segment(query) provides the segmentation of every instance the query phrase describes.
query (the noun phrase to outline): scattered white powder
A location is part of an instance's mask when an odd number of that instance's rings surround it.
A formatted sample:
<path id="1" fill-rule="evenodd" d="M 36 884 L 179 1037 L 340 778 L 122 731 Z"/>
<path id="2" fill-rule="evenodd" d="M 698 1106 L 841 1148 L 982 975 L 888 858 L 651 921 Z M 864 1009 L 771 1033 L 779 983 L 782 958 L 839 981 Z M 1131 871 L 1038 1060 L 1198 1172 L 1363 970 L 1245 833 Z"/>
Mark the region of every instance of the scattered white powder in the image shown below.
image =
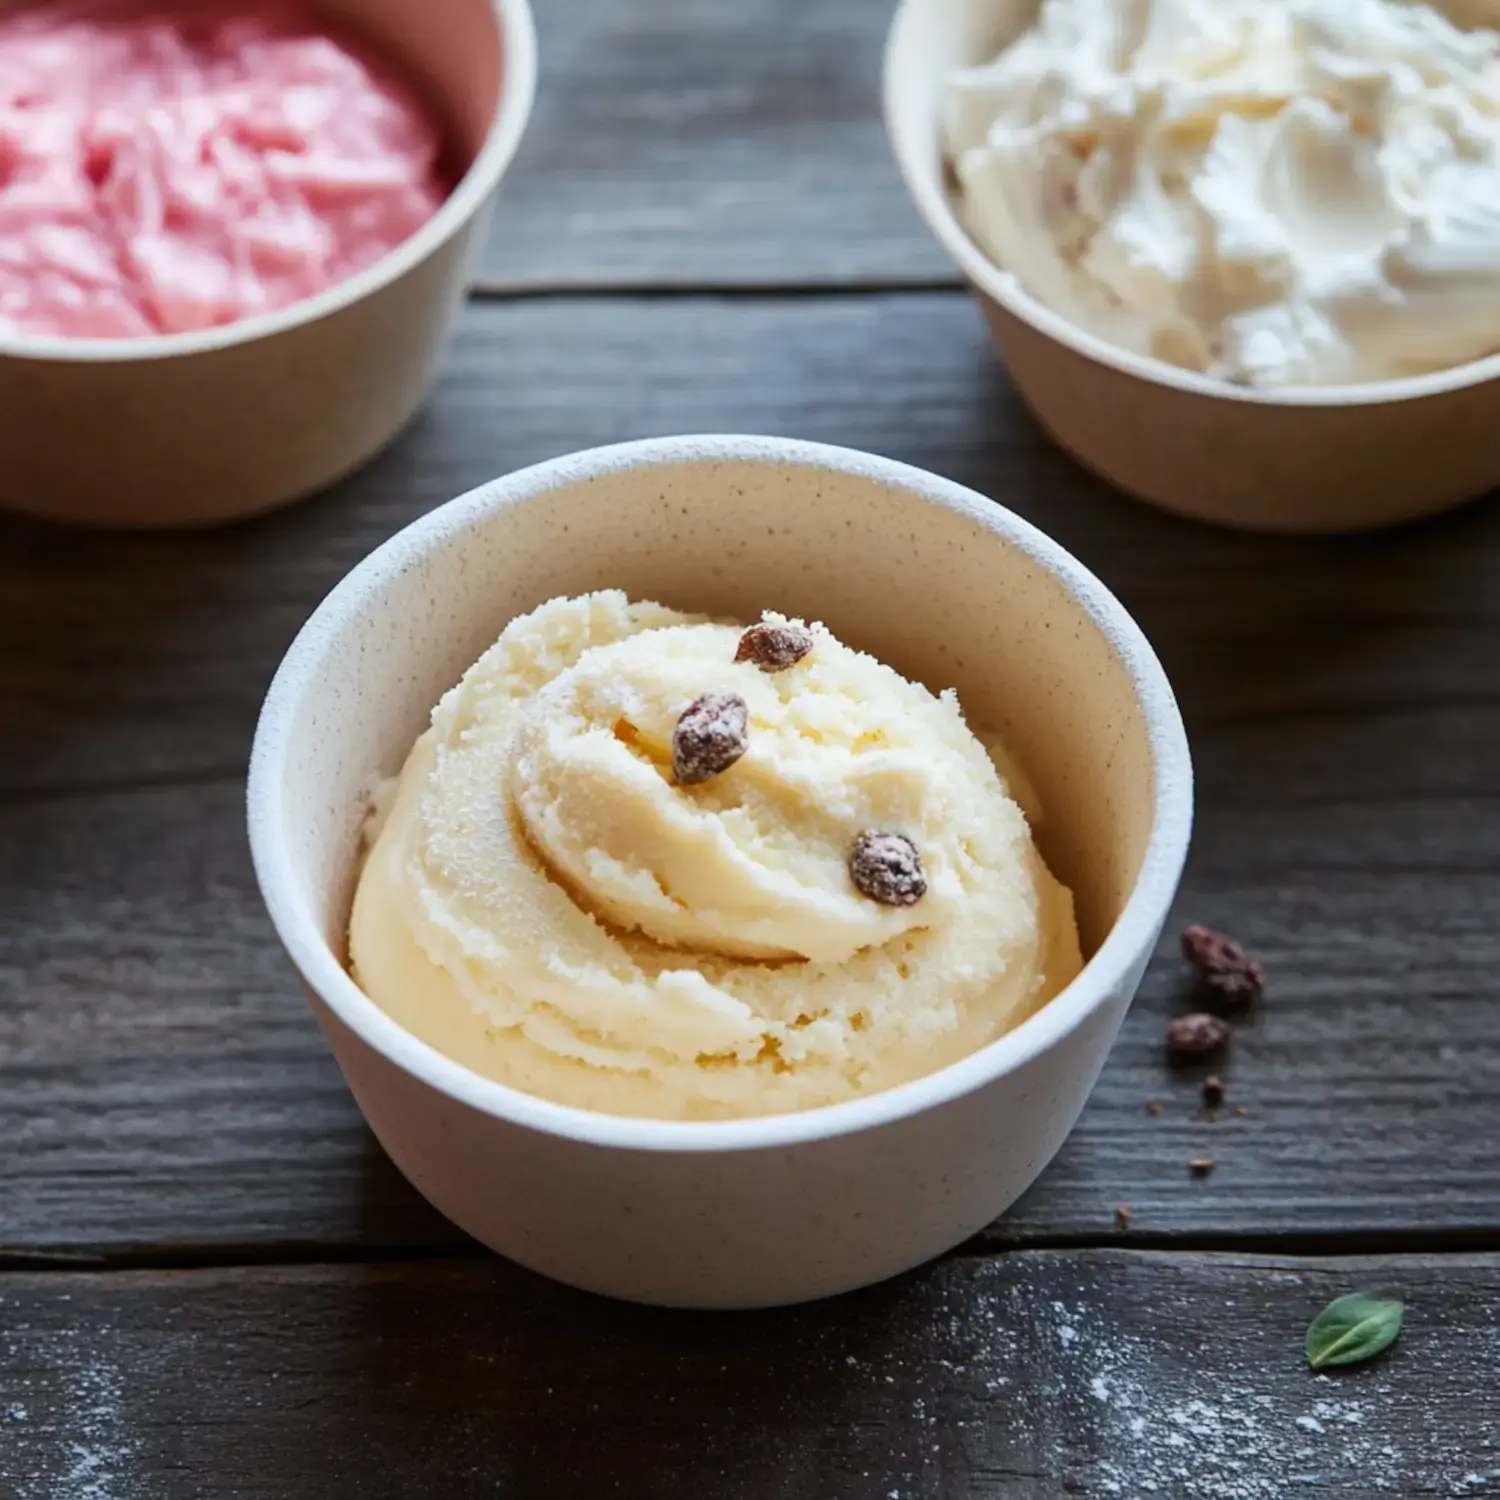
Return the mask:
<path id="1" fill-rule="evenodd" d="M 1391 1430 L 1408 1431 L 1400 1367 L 1372 1367 L 1356 1380 L 1312 1374 L 1302 1365 L 1296 1333 L 1259 1332 L 1242 1320 L 1231 1320 L 1229 1336 L 1210 1343 L 1200 1327 L 1164 1328 L 1150 1337 L 1122 1332 L 1095 1284 L 1084 1283 L 1066 1300 L 1041 1297 L 1004 1262 L 965 1278 L 967 1312 L 954 1321 L 964 1359 L 991 1392 L 1010 1384 L 1009 1402 L 1034 1398 L 1035 1462 L 1068 1492 L 1138 1500 L 1293 1500 L 1298 1493 L 1372 1497 L 1418 1493 L 1500 1499 L 1500 1483 L 1490 1484 L 1482 1437 L 1414 1440 L 1410 1446 L 1390 1439 Z M 1316 1308 L 1322 1285 L 1287 1270 L 1285 1281 L 1308 1287 L 1308 1306 Z M 1267 1379 L 1268 1353 L 1279 1362 L 1274 1380 Z M 960 1326 L 971 1319 L 990 1326 L 990 1332 Z M 1500 1338 L 1494 1339 L 1493 1357 L 1500 1360 Z"/>
<path id="2" fill-rule="evenodd" d="M 11 1422 L 26 1422 L 26 1430 L 12 1434 L 0 1450 L 0 1493 L 18 1500 L 141 1500 L 147 1495 L 140 1471 L 141 1442 L 125 1400 L 125 1380 L 107 1352 L 112 1330 L 96 1322 L 67 1332 L 53 1331 L 42 1341 L 25 1345 L 25 1361 L 32 1370 L 21 1383 L 33 1390 L 32 1406 L 45 1414 L 41 1421 L 31 1417 L 26 1404 L 12 1403 L 7 1410 Z M 13 1355 L 29 1329 L 23 1325 L 5 1329 L 11 1337 L 0 1349 L 0 1356 Z M 5 1324 L 4 1298 L 0 1298 L 0 1328 Z M 5 1488 L 5 1482 L 15 1477 L 15 1489 Z M 46 1359 L 39 1369 L 35 1362 L 40 1356 Z"/>
<path id="3" fill-rule="evenodd" d="M 130 1467 L 139 1445 L 121 1408 L 123 1382 L 118 1371 L 110 1362 L 95 1357 L 75 1370 L 68 1409 L 70 1435 L 60 1489 L 53 1492 L 53 1500 L 120 1500 L 122 1471 Z"/>
<path id="4" fill-rule="evenodd" d="M 1363 1407 L 1356 1403 L 1342 1404 L 1326 1400 L 1320 1400 L 1313 1403 L 1312 1415 L 1315 1420 L 1331 1424 L 1342 1423 L 1353 1425 L 1361 1425 L 1364 1421 Z"/>
<path id="5" fill-rule="evenodd" d="M 1052 1310 L 1056 1317 L 1057 1336 L 1060 1343 L 1065 1347 L 1072 1344 L 1078 1336 L 1076 1327 L 1070 1320 L 1064 1304 L 1058 1301 L 1052 1301 L 1051 1306 Z"/>
<path id="6" fill-rule="evenodd" d="M 1181 1323 L 1168 1303 L 1151 1335 L 1125 1333 L 1113 1309 L 1131 1304 L 1130 1270 L 1101 1260 L 1099 1272 L 1068 1286 L 1067 1300 L 1051 1300 L 1060 1259 L 1038 1286 L 1027 1263 L 1046 1264 L 1041 1254 L 940 1266 L 908 1291 L 910 1323 L 894 1313 L 888 1328 L 830 1317 L 807 1328 L 846 1413 L 905 1410 L 917 1439 L 883 1478 L 887 1500 L 960 1491 L 957 1475 L 995 1463 L 1025 1465 L 1040 1494 L 1075 1494 L 1110 1500 L 1296 1500 L 1300 1495 L 1365 1500 L 1421 1495 L 1459 1500 L 1500 1500 L 1500 1439 L 1492 1424 L 1457 1422 L 1403 1441 L 1390 1433 L 1412 1432 L 1411 1403 L 1424 1375 L 1419 1360 L 1383 1362 L 1344 1378 L 1311 1375 L 1301 1364 L 1295 1329 L 1236 1320 L 1217 1341 L 1196 1321 L 1201 1302 L 1184 1300 Z M 0 1299 L 0 1351 L 28 1373 L 5 1392 L 10 1422 L 0 1440 L 0 1494 L 12 1500 L 156 1500 L 162 1490 L 148 1479 L 134 1395 L 112 1355 L 119 1334 L 98 1322 L 33 1340 Z M 1470 1335 L 1465 1355 L 1480 1369 L 1500 1366 L 1500 1329 Z M 1315 1308 L 1326 1289 L 1318 1279 L 1305 1284 L 1307 1303 Z"/>

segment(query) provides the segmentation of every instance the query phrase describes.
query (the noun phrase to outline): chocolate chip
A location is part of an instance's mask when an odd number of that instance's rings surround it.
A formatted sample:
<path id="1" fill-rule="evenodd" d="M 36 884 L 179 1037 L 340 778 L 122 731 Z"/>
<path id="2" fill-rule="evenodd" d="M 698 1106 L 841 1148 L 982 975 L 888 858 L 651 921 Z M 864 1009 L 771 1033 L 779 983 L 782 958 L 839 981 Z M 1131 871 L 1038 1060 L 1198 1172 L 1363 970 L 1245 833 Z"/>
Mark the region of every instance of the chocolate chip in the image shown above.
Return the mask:
<path id="1" fill-rule="evenodd" d="M 762 672 L 775 673 L 788 669 L 804 658 L 812 650 L 814 642 L 810 632 L 799 626 L 763 623 L 748 628 L 741 637 L 734 662 L 753 662 Z"/>
<path id="2" fill-rule="evenodd" d="M 681 716 L 672 736 L 673 771 L 679 784 L 702 783 L 724 772 L 744 755 L 748 746 L 748 707 L 744 698 L 735 693 L 711 692 L 696 698 Z"/>
<path id="3" fill-rule="evenodd" d="M 1195 970 L 1200 984 L 1225 1004 L 1238 1008 L 1249 1006 L 1261 995 L 1264 987 L 1262 966 L 1245 952 L 1243 947 L 1230 937 L 1203 926 L 1193 924 L 1184 931 L 1181 938 L 1182 953 Z"/>
<path id="4" fill-rule="evenodd" d="M 1202 1083 L 1202 1096 L 1206 1107 L 1211 1110 L 1218 1109 L 1224 1102 L 1226 1090 L 1223 1080 L 1217 1075 L 1210 1075 Z"/>
<path id="5" fill-rule="evenodd" d="M 1212 1172 L 1215 1166 L 1215 1161 L 1211 1158 L 1197 1158 L 1189 1161 L 1188 1165 L 1193 1175 L 1199 1177 L 1206 1177 Z"/>
<path id="6" fill-rule="evenodd" d="M 917 847 L 904 835 L 868 830 L 857 837 L 849 857 L 849 869 L 852 881 L 859 891 L 871 899 L 890 906 L 911 906 L 926 894 L 927 884 Z"/>
<path id="7" fill-rule="evenodd" d="M 1197 1061 L 1221 1052 L 1230 1037 L 1230 1026 L 1219 1017 L 1204 1013 L 1194 1013 L 1176 1018 L 1168 1023 L 1165 1030 L 1165 1039 L 1169 1060 L 1176 1063 Z"/>

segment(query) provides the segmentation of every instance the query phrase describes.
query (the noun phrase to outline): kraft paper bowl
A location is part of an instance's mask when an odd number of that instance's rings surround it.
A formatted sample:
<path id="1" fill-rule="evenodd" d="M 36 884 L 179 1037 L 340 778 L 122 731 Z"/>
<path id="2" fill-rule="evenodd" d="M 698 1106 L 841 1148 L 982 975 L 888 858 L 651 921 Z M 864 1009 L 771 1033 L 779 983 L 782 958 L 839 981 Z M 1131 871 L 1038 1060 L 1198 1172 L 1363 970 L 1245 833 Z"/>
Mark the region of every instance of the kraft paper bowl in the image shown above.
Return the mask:
<path id="1" fill-rule="evenodd" d="M 329 595 L 294 642 L 269 691 L 256 736 L 249 785 L 249 826 L 256 871 L 270 914 L 362 1112 L 397 1166 L 440 1211 L 494 1250 L 562 1281 L 620 1298 L 682 1306 L 737 1307 L 797 1302 L 878 1281 L 955 1246 L 1004 1211 L 1050 1160 L 1079 1115 L 1151 954 L 1176 887 L 1190 834 L 1191 771 L 1184 731 L 1168 682 L 1141 632 L 1105 588 L 1057 545 L 999 505 L 925 472 L 845 449 L 766 438 L 714 436 L 652 440 L 584 452 L 502 478 L 430 513 L 368 557 Z M 825 620 L 837 634 L 935 688 L 955 686 L 971 719 L 1001 731 L 1035 783 L 1046 816 L 1039 837 L 1052 868 L 1075 890 L 1088 965 L 1069 988 L 1010 1034 L 948 1068 L 884 1093 L 804 1113 L 702 1124 L 618 1117 L 550 1103 L 479 1076 L 412 1037 L 363 994 L 345 970 L 346 929 L 367 792 L 399 768 L 436 702 L 512 618 L 551 597 L 611 586 L 689 609 L 755 619 L 766 606 Z"/>
<path id="2" fill-rule="evenodd" d="M 319 8 L 380 48 L 445 114 L 451 150 L 466 170 L 444 205 L 414 236 L 360 274 L 286 309 L 200 332 L 124 340 L 0 336 L 0 504 L 54 520 L 110 527 L 165 527 L 219 522 L 263 511 L 316 491 L 364 462 L 396 434 L 428 393 L 443 340 L 465 290 L 467 263 L 483 240 L 496 191 L 521 139 L 535 90 L 536 48 L 528 0 L 328 0 Z"/>
<path id="3" fill-rule="evenodd" d="M 991 59 L 1035 11 L 1025 0 L 902 0 L 889 33 L 884 70 L 884 114 L 893 153 L 919 213 L 969 281 L 1016 388 L 1046 430 L 1080 462 L 1126 492 L 1182 514 L 1244 529 L 1291 533 L 1348 532 L 1390 525 L 1447 509 L 1500 485 L 1500 356 L 1413 378 L 1351 386 L 1261 390 L 1236 387 L 1115 347 L 1062 318 L 1032 297 L 971 240 L 954 212 L 940 144 L 940 105 L 952 71 Z"/>

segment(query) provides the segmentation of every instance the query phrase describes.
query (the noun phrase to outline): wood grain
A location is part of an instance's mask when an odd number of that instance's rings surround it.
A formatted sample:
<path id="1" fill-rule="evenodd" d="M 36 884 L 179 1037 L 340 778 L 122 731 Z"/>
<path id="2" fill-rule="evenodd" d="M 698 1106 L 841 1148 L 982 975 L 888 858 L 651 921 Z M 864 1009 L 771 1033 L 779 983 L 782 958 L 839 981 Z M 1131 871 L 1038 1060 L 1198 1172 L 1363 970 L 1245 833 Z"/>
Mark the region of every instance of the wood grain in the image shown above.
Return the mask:
<path id="1" fill-rule="evenodd" d="M 922 280 L 957 284 L 956 271 L 911 208 L 887 148 L 880 112 L 880 57 L 889 8 L 854 0 L 764 0 L 748 5 L 709 0 L 537 0 L 541 77 L 535 112 L 499 202 L 480 280 L 491 288 L 670 285 L 773 285 Z"/>
<path id="2" fill-rule="evenodd" d="M 1500 510 L 1489 504 L 1388 536 L 1318 544 L 1236 536 L 1174 520 L 1114 495 L 1055 451 L 1021 412 L 963 296 L 567 301 L 471 307 L 436 401 L 401 443 L 363 475 L 313 504 L 229 532 L 108 538 L 0 519 L 0 1126 L 18 1149 L 0 1155 L 0 1244 L 128 1251 L 149 1247 L 412 1247 L 454 1243 L 370 1144 L 278 952 L 253 887 L 242 833 L 240 780 L 257 707 L 278 658 L 303 618 L 349 565 L 410 518 L 491 474 L 580 446 L 653 432 L 736 428 L 789 433 L 878 450 L 961 478 L 1037 520 L 1106 578 L 1151 634 L 1178 689 L 1198 757 L 1199 829 L 1177 915 L 1233 929 L 1266 960 L 1272 989 L 1228 1065 L 1231 1100 L 1250 1114 L 1196 1122 L 1197 1078 L 1167 1074 L 1158 1053 L 1161 1024 L 1185 1000 L 1169 936 L 1082 1124 L 1057 1162 L 990 1243 L 1111 1237 L 1116 1204 L 1133 1204 L 1136 1236 L 1500 1233 L 1500 1039 L 1492 1022 L 1500 949 L 1500 708 L 1492 648 L 1500 618 Z M 1191 1180 L 1185 1163 L 1206 1152 L 1220 1164 L 1208 1181 Z"/>
<path id="3" fill-rule="evenodd" d="M 1422 527 L 1348 541 L 1304 542 L 1242 536 L 1182 522 L 1120 497 L 1057 452 L 1020 407 L 967 296 L 939 295 L 570 300 L 469 307 L 432 403 L 397 445 L 357 478 L 280 516 L 215 532 L 156 536 L 87 534 L 0 517 L 0 796 L 239 773 L 257 709 L 275 664 L 308 612 L 355 561 L 417 515 L 496 474 L 584 446 L 673 431 L 764 431 L 864 447 L 951 475 L 1019 511 L 1069 546 L 1119 593 L 1158 644 L 1199 733 L 1231 727 L 1256 765 L 1271 755 L 1282 775 L 1340 776 L 1345 794 L 1486 795 L 1482 761 L 1492 752 L 1496 687 L 1488 644 L 1500 615 L 1500 508 L 1483 505 Z M 1415 714 L 1430 714 L 1438 733 L 1432 754 L 1399 756 Z M 1239 765 L 1207 789 L 1206 806 L 1233 792 Z M 1364 743 L 1372 720 L 1389 724 L 1375 745 Z"/>
<path id="4" fill-rule="evenodd" d="M 1172 520 L 1114 495 L 1055 451 L 1022 411 L 950 266 L 905 200 L 878 121 L 879 51 L 887 13 L 856 0 L 538 0 L 543 76 L 537 111 L 500 203 L 478 287 L 434 400 L 403 439 L 361 476 L 291 513 L 218 533 L 164 537 L 85 536 L 0 517 L 0 1139 L 0 1500 L 174 1500 L 178 1497 L 557 1496 L 1001 1500 L 1480 1496 L 1500 1491 L 1493 1370 L 1500 1359 L 1500 1255 L 1313 1261 L 1135 1250 L 1015 1249 L 1044 1243 L 1500 1246 L 1500 1040 L 1492 1021 L 1500 954 L 1500 701 L 1493 664 L 1500 609 L 1500 511 L 1492 504 L 1386 537 L 1313 544 L 1231 536 Z M 1272 987 L 1228 1061 L 1229 1110 L 1201 1119 L 1197 1076 L 1163 1068 L 1160 1027 L 1186 1000 L 1170 931 L 1080 1128 L 1022 1204 L 963 1253 L 888 1286 L 811 1308 L 748 1316 L 672 1315 L 600 1303 L 478 1253 L 403 1184 L 363 1127 L 276 946 L 254 888 L 242 831 L 242 774 L 260 696 L 296 627 L 349 566 L 415 515 L 494 474 L 574 448 L 651 433 L 718 429 L 779 432 L 868 448 L 953 475 L 1035 519 L 1110 582 L 1156 642 L 1181 697 L 1199 765 L 1199 831 L 1176 916 L 1230 927 L 1262 955 Z M 1403 1340 L 1375 1365 L 1330 1379 L 1307 1372 L 1298 1352 L 1305 1323 L 1329 1297 L 1360 1286 L 1409 1297 Z M 255 1261 L 221 1269 L 21 1272 L 36 1258 L 109 1264 Z"/>
<path id="5" fill-rule="evenodd" d="M 1484 1496 L 1500 1478 L 1500 1437 L 1482 1415 L 1493 1408 L 1492 1366 L 1500 1351 L 1500 1262 L 1495 1257 L 1312 1262 L 1176 1255 L 1037 1252 L 984 1260 L 956 1258 L 887 1286 L 804 1309 L 746 1315 L 671 1314 L 590 1300 L 490 1261 L 11 1277 L 0 1280 L 0 1494 L 20 1500 L 178 1500 L 210 1494 L 229 1500 L 395 1496 L 713 1497 L 717 1500 L 861 1500 L 895 1496 L 1020 1500 L 1157 1495 L 1179 1500 Z M 1370 1285 L 1409 1299 L 1403 1337 L 1379 1362 L 1326 1378 L 1305 1369 L 1301 1348 L 1305 1324 L 1332 1295 Z"/>

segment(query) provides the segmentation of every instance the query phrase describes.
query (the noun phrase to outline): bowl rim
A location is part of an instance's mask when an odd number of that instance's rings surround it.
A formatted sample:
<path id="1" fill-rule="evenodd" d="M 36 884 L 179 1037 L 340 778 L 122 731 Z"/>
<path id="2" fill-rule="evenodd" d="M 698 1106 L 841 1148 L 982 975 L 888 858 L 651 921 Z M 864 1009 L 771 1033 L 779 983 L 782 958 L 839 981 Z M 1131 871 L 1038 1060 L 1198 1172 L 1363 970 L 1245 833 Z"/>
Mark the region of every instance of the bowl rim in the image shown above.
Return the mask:
<path id="1" fill-rule="evenodd" d="M 1112 344 L 1057 313 L 1026 291 L 1017 277 L 992 261 L 967 233 L 952 208 L 939 170 L 924 158 L 919 144 L 909 148 L 899 117 L 911 74 L 905 59 L 909 34 L 932 7 L 935 0 L 899 0 L 887 33 L 882 63 L 882 107 L 887 141 L 904 184 L 924 223 L 952 257 L 970 286 L 1043 335 L 1091 361 L 1162 387 L 1243 405 L 1309 409 L 1381 405 L 1443 395 L 1500 377 L 1500 352 L 1424 374 L 1354 384 L 1260 388 L 1230 384 Z"/>
<path id="2" fill-rule="evenodd" d="M 266 338 L 332 315 L 396 282 L 438 250 L 474 217 L 507 169 L 518 148 L 534 104 L 538 71 L 536 33 L 529 0 L 486 0 L 496 23 L 502 58 L 498 98 L 478 154 L 439 208 L 417 231 L 371 265 L 326 289 L 279 309 L 203 330 L 125 338 L 75 338 L 49 335 L 0 335 L 0 358 L 84 364 L 117 364 L 207 353 Z"/>
<path id="3" fill-rule="evenodd" d="M 1148 957 L 1174 897 L 1185 859 L 1192 823 L 1192 770 L 1186 732 L 1166 674 L 1140 628 L 1103 584 L 1058 544 L 1008 509 L 954 482 L 889 459 L 819 443 L 732 433 L 645 439 L 586 450 L 515 471 L 438 507 L 387 540 L 353 568 L 315 610 L 286 653 L 267 694 L 255 733 L 247 786 L 248 833 L 256 876 L 275 930 L 305 983 L 341 1022 L 389 1063 L 453 1100 L 517 1126 L 595 1146 L 671 1153 L 782 1148 L 884 1126 L 950 1102 L 1008 1074 L 1057 1044 L 1117 995 L 1133 970 Z M 1075 980 L 1032 1017 L 980 1050 L 930 1074 L 873 1095 L 800 1112 L 731 1120 L 687 1121 L 612 1115 L 544 1100 L 477 1074 L 406 1032 L 355 984 L 297 892 L 296 864 L 282 832 L 281 788 L 291 736 L 315 668 L 354 615 L 421 556 L 505 508 L 581 482 L 596 481 L 626 470 L 694 462 L 792 465 L 881 483 L 924 505 L 936 506 L 977 522 L 1055 578 L 1104 636 L 1127 670 L 1144 717 L 1153 761 L 1153 823 L 1135 885 L 1108 935 Z"/>

